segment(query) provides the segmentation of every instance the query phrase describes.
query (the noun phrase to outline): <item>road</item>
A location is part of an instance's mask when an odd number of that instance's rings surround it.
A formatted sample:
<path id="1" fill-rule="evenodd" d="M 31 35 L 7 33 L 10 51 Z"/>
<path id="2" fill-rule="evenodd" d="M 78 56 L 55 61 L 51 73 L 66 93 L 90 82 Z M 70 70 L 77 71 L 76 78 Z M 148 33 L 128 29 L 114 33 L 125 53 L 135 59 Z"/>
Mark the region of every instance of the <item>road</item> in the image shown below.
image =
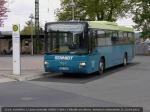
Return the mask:
<path id="1" fill-rule="evenodd" d="M 105 107 L 110 106 L 137 106 L 144 107 L 145 110 L 150 111 L 150 57 L 146 56 L 136 56 L 132 63 L 125 67 L 119 66 L 108 69 L 103 75 L 91 74 L 92 75 L 74 74 L 67 75 L 59 74 L 53 74 L 49 77 L 30 81 L 18 82 L 14 82 L 4 83 L 0 84 L 0 105 L 3 106 L 101 106 Z M 41 59 L 41 57 L 38 58 Z"/>

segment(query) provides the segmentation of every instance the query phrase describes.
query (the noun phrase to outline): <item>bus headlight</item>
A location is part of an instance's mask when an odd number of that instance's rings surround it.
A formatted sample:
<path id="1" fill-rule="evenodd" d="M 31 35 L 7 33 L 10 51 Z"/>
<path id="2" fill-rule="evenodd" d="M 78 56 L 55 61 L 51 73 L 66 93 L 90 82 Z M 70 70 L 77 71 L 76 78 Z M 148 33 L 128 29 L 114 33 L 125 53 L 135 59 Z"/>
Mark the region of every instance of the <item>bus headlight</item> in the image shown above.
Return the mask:
<path id="1" fill-rule="evenodd" d="M 48 65 L 48 62 L 46 61 L 43 62 L 45 63 L 43 64 Z"/>
<path id="2" fill-rule="evenodd" d="M 86 63 L 84 62 L 80 62 L 80 66 L 84 67 L 85 65 L 86 67 Z"/>

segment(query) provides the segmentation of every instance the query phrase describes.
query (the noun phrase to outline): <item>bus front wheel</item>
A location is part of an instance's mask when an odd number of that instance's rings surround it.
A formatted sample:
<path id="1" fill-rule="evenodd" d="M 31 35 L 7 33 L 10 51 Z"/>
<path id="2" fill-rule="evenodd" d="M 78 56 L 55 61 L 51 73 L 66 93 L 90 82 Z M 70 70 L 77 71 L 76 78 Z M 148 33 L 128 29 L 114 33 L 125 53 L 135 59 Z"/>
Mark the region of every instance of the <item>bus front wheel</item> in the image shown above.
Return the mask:
<path id="1" fill-rule="evenodd" d="M 102 58 L 99 63 L 99 73 L 100 75 L 104 73 L 105 67 L 105 62 L 103 58 Z"/>

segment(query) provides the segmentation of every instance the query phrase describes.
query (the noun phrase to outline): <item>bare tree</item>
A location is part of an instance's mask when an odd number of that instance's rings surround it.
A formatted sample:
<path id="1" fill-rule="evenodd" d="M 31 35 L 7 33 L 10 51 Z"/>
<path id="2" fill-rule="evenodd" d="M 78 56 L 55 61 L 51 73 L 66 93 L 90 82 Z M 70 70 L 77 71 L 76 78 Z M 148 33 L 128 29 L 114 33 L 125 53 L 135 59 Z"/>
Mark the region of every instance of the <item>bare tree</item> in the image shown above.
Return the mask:
<path id="1" fill-rule="evenodd" d="M 8 11 L 5 5 L 7 2 L 6 0 L 0 0 L 0 26 L 2 26 L 3 20 L 7 17 L 6 12 L 8 12 Z"/>

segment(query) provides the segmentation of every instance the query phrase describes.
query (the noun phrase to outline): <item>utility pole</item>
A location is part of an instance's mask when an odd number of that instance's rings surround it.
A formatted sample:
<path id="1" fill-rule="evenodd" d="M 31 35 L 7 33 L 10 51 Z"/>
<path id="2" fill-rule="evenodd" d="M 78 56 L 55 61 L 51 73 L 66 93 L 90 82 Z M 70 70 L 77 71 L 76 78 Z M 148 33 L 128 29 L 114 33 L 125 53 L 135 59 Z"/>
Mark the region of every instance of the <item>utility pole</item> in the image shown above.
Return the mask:
<path id="1" fill-rule="evenodd" d="M 36 53 L 39 53 L 40 49 L 40 41 L 39 40 L 40 36 L 39 33 L 40 35 L 39 30 L 39 0 L 35 0 L 35 35 L 36 39 L 35 37 L 36 41 L 36 47 L 35 45 L 36 50 Z"/>
<path id="2" fill-rule="evenodd" d="M 31 53 L 33 56 L 34 52 L 34 47 L 33 34 L 34 34 L 33 31 L 33 21 L 34 17 L 32 13 L 30 16 L 31 22 L 30 26 L 31 30 L 31 51 L 32 49 Z"/>

